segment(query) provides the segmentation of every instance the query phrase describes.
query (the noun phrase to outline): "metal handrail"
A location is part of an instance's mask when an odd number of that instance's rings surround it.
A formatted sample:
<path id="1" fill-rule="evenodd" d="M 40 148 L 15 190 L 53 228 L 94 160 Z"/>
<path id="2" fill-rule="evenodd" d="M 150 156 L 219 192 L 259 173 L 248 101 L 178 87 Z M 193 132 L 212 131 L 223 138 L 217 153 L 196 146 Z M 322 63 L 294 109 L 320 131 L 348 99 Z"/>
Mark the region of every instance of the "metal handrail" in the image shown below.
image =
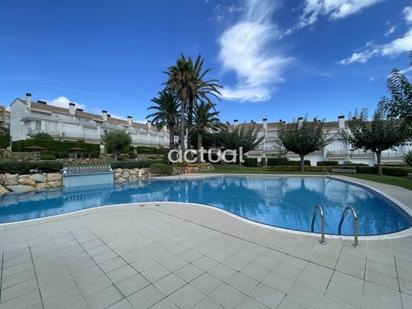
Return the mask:
<path id="1" fill-rule="evenodd" d="M 356 247 L 359 246 L 358 237 L 358 231 L 359 223 L 357 214 L 353 207 L 347 206 L 344 210 L 342 214 L 341 219 L 339 223 L 338 232 L 340 236 L 341 234 L 341 228 L 345 218 L 346 218 L 348 212 L 351 211 L 353 215 L 354 219 L 354 241 L 353 245 Z"/>
<path id="2" fill-rule="evenodd" d="M 320 205 L 316 205 L 314 209 L 313 214 L 311 226 L 311 232 L 314 232 L 314 225 L 316 217 L 316 215 L 319 211 L 320 216 L 321 234 L 321 238 L 320 242 L 321 244 L 325 244 L 326 243 L 325 239 L 324 226 L 324 213 L 322 208 Z"/>
<path id="3" fill-rule="evenodd" d="M 325 172 L 328 176 L 329 174 L 329 173 L 327 169 L 325 168 L 322 169 L 324 173 Z"/>

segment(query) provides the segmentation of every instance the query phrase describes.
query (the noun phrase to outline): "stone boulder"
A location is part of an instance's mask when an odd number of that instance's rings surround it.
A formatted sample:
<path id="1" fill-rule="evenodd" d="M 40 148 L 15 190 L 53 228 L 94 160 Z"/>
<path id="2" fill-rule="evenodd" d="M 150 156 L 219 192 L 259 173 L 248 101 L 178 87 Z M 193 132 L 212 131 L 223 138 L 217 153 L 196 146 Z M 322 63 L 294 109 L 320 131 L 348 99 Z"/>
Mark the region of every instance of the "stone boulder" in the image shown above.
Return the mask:
<path id="1" fill-rule="evenodd" d="M 38 190 L 43 190 L 47 188 L 47 184 L 45 183 L 37 183 L 36 188 Z"/>
<path id="2" fill-rule="evenodd" d="M 130 181 L 134 182 L 138 180 L 137 176 L 133 175 L 132 174 L 129 178 L 129 182 Z"/>
<path id="3" fill-rule="evenodd" d="M 60 181 L 62 179 L 62 175 L 59 173 L 51 173 L 47 174 L 47 181 L 49 182 Z"/>
<path id="4" fill-rule="evenodd" d="M 12 185 L 17 185 L 18 183 L 18 175 L 16 174 L 5 174 L 4 184 L 7 186 Z"/>
<path id="5" fill-rule="evenodd" d="M 115 179 L 116 183 L 122 183 L 127 182 L 127 179 L 120 177 L 121 178 L 117 178 L 116 181 Z"/>
<path id="6" fill-rule="evenodd" d="M 121 173 L 124 171 L 120 168 L 117 168 L 113 171 L 116 173 Z"/>
<path id="7" fill-rule="evenodd" d="M 48 188 L 57 188 L 62 186 L 62 182 L 59 180 L 55 181 L 50 181 L 46 184 Z"/>
<path id="8" fill-rule="evenodd" d="M 24 177 L 26 178 L 20 178 L 18 179 L 18 183 L 22 185 L 26 185 L 36 187 L 36 182 L 33 180 L 27 177 L 28 178 Z"/>
<path id="9" fill-rule="evenodd" d="M 36 189 L 32 186 L 26 185 L 9 185 L 11 186 L 7 186 L 7 190 L 8 189 L 13 192 L 19 193 L 30 192 L 35 190 Z"/>
<path id="10" fill-rule="evenodd" d="M 5 187 L 1 186 L 0 187 L 0 194 L 4 194 L 9 192 Z"/>
<path id="11" fill-rule="evenodd" d="M 137 173 L 135 169 L 129 169 L 129 174 L 132 175 L 136 175 Z"/>
<path id="12" fill-rule="evenodd" d="M 124 178 L 128 178 L 129 176 L 129 172 L 126 170 L 127 171 L 123 171 L 122 176 Z"/>
<path id="13" fill-rule="evenodd" d="M 47 180 L 46 176 L 45 176 L 41 174 L 34 174 L 30 176 L 30 179 L 34 180 L 36 182 L 41 183 L 45 183 Z"/>

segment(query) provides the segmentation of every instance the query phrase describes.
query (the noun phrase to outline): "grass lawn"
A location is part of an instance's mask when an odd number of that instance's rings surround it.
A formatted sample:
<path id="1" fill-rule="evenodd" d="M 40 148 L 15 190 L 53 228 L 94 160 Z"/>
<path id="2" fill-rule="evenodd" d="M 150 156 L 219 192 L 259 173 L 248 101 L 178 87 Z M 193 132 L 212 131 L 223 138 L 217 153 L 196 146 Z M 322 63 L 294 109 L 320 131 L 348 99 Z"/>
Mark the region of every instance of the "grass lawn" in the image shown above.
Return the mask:
<path id="1" fill-rule="evenodd" d="M 402 187 L 412 191 L 412 180 L 405 177 L 383 176 L 379 176 L 371 174 L 343 174 L 339 173 L 338 175 L 342 175 L 350 177 L 372 181 Z M 214 165 L 215 169 L 209 173 L 221 173 L 244 174 L 303 174 L 299 172 L 281 172 L 265 171 L 258 167 L 241 167 L 233 165 Z M 325 175 L 325 173 L 313 172 L 305 172 L 305 174 L 310 175 Z"/>

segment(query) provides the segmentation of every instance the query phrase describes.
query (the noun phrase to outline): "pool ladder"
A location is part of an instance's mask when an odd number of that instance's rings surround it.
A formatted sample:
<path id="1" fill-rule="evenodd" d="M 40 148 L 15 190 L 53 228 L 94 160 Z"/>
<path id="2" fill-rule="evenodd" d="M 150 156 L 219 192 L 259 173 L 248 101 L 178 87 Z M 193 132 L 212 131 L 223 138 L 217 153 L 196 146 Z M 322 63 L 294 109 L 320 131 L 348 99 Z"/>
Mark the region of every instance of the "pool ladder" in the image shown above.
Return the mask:
<path id="1" fill-rule="evenodd" d="M 353 245 L 356 247 L 360 246 L 359 245 L 358 234 L 359 227 L 359 223 L 357 214 L 353 207 L 347 206 L 342 213 L 338 228 L 338 234 L 341 235 L 341 228 L 344 221 L 346 217 L 349 212 L 352 212 L 354 220 L 354 241 Z M 314 209 L 313 214 L 311 226 L 311 232 L 314 232 L 314 225 L 316 217 L 316 216 L 319 212 L 320 217 L 321 233 L 321 238 L 320 243 L 322 244 L 326 244 L 325 238 L 324 227 L 324 213 L 322 208 L 320 205 L 316 205 Z"/>

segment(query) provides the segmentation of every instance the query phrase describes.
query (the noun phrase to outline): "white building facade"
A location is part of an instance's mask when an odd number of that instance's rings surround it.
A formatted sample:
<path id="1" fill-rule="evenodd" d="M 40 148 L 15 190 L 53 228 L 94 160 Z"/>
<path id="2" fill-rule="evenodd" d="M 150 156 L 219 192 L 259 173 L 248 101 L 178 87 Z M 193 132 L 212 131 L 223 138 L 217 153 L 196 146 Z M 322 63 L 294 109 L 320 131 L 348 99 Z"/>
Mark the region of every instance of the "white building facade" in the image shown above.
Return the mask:
<path id="1" fill-rule="evenodd" d="M 351 145 L 343 142 L 339 139 L 339 132 L 342 130 L 349 130 L 344 116 L 339 116 L 337 121 L 325 122 L 324 129 L 334 140 L 322 150 L 310 154 L 305 156 L 305 160 L 310 160 L 312 166 L 316 166 L 318 161 L 338 161 L 340 164 L 348 161 L 355 163 L 362 163 L 372 166 L 376 164 L 376 158 L 375 154 L 369 151 L 357 150 L 352 149 Z M 283 152 L 278 139 L 278 134 L 280 129 L 283 124 L 281 120 L 278 122 L 268 122 L 266 118 L 260 123 L 253 124 L 259 131 L 259 136 L 263 136 L 263 140 L 257 150 L 248 153 L 248 157 L 255 158 L 259 161 L 263 158 L 277 158 L 281 156 Z M 404 145 L 382 152 L 382 164 L 399 164 L 403 162 L 403 157 L 408 151 L 412 151 L 412 143 L 409 142 Z M 300 160 L 299 155 L 289 152 L 286 155 L 289 160 Z M 252 125 L 250 124 L 239 124 L 235 119 L 233 126 Z M 297 121 L 304 121 L 301 116 Z"/>
<path id="2" fill-rule="evenodd" d="M 63 108 L 47 104 L 43 101 L 32 102 L 31 94 L 27 93 L 25 99 L 15 99 L 10 106 L 10 133 L 12 141 L 25 140 L 30 138 L 39 133 L 46 133 L 59 140 L 77 141 L 82 140 L 87 143 L 101 144 L 102 138 L 106 133 L 118 129 L 123 130 L 129 133 L 132 139 L 132 146 L 168 147 L 169 143 L 169 132 L 165 127 L 158 131 L 156 127 L 152 127 L 150 123 L 144 124 L 134 122 L 130 115 L 126 120 L 111 117 L 109 113 L 103 110 L 100 115 L 89 113 L 77 108 L 74 103 L 70 103 L 69 108 Z"/>

